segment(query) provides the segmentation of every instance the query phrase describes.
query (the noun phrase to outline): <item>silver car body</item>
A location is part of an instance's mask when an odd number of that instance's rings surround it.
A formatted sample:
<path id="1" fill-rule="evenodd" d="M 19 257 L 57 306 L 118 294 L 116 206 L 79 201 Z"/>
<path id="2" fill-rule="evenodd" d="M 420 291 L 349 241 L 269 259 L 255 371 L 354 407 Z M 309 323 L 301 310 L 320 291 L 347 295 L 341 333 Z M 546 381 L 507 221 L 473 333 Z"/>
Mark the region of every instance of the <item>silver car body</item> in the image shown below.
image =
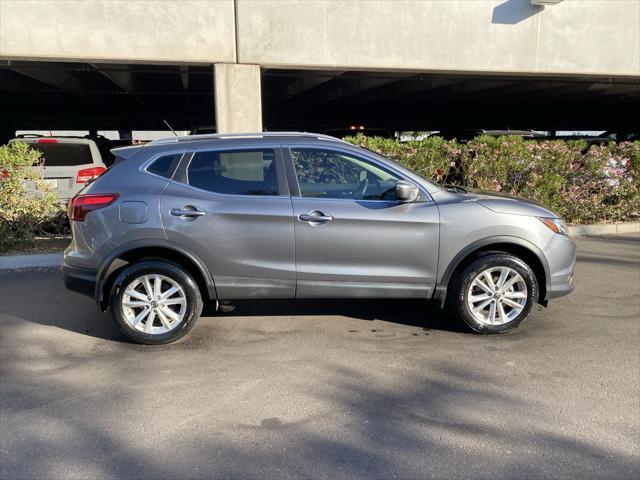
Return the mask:
<path id="1" fill-rule="evenodd" d="M 540 286 L 540 303 L 571 292 L 576 253 L 575 244 L 567 236 L 554 233 L 537 217 L 557 217 L 552 211 L 533 203 L 516 199 L 449 191 L 370 151 L 330 137 L 310 134 L 273 134 L 217 135 L 171 138 L 141 146 L 113 150 L 119 158 L 109 172 L 88 186 L 82 193 L 116 193 L 120 196 L 112 205 L 89 213 L 84 222 L 72 222 L 73 240 L 65 252 L 63 267 L 67 287 L 94 296 L 100 306 L 106 307 L 110 274 L 124 263 L 143 256 L 164 256 L 186 262 L 196 277 L 206 298 L 222 300 L 261 298 L 361 297 L 434 298 L 444 300 L 448 284 L 458 264 L 479 249 L 499 248 L 522 253 L 535 272 Z M 395 200 L 365 200 L 301 197 L 289 150 L 293 147 L 329 150 L 357 157 L 419 187 L 421 196 L 413 203 L 401 203 Z M 221 194 L 191 186 L 184 182 L 184 171 L 195 152 L 266 147 L 275 151 L 278 194 L 269 196 Z M 170 153 L 182 156 L 170 179 L 146 171 L 155 160 Z M 314 211 L 332 219 L 325 222 L 301 221 Z M 196 218 L 175 215 L 184 209 L 201 211 Z"/>

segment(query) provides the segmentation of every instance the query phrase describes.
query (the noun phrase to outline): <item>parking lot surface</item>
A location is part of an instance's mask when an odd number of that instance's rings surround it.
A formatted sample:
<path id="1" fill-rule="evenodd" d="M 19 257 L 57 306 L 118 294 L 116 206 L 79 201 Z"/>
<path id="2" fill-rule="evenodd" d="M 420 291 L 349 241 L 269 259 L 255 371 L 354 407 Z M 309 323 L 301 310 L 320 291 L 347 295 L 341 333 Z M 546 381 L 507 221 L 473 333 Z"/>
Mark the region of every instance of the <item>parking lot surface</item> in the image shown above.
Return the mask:
<path id="1" fill-rule="evenodd" d="M 572 478 L 638 478 L 640 474 L 640 236 L 631 235 L 608 238 L 580 239 L 575 293 L 536 310 L 532 318 L 516 332 L 502 336 L 472 335 L 425 302 L 371 301 L 256 302 L 239 304 L 234 312 L 203 317 L 186 340 L 163 348 L 128 344 L 108 314 L 98 313 L 91 299 L 65 291 L 57 269 L 0 272 L 0 479 L 141 478 Z"/>

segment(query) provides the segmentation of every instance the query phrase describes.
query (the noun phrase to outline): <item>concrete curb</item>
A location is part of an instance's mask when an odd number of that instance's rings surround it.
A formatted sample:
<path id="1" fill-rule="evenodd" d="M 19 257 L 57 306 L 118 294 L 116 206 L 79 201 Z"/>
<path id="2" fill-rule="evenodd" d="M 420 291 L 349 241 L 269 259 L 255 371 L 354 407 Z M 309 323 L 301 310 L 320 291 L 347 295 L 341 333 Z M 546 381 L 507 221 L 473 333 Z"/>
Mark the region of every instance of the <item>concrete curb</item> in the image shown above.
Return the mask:
<path id="1" fill-rule="evenodd" d="M 570 236 L 588 236 L 607 235 L 629 233 L 640 233 L 640 223 L 636 222 L 634 223 L 602 224 L 568 226 Z"/>
<path id="2" fill-rule="evenodd" d="M 58 267 L 62 263 L 63 253 L 51 253 L 49 254 L 19 255 L 5 256 L 0 256 L 0 270 L 6 270 L 32 268 L 43 267 Z"/>
<path id="3" fill-rule="evenodd" d="M 22 255 L 4 256 L 0 256 L 0 270 L 5 270 L 35 268 L 58 267 L 62 261 L 62 253 L 52 253 L 48 254 Z M 640 223 L 621 223 L 617 224 L 604 224 L 584 225 L 568 226 L 570 236 L 588 236 L 607 235 L 627 233 L 640 233 Z"/>

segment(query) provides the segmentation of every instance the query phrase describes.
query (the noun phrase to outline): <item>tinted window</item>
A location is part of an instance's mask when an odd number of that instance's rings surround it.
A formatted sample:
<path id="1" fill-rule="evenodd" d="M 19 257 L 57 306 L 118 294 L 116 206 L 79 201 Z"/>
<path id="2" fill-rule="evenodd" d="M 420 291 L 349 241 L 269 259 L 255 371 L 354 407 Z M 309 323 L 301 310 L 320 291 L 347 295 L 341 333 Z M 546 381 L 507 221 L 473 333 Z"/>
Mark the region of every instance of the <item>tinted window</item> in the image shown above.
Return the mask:
<path id="1" fill-rule="evenodd" d="M 199 152 L 194 155 L 187 169 L 188 183 L 192 186 L 218 193 L 250 195 L 278 195 L 276 166 L 274 150 L 270 149 L 252 149 L 248 150 Z"/>
<path id="2" fill-rule="evenodd" d="M 384 169 L 366 160 L 340 152 L 312 149 L 291 149 L 292 155 L 302 197 L 309 197 L 355 199 L 376 200 L 395 200 L 395 184 L 400 178 Z"/>
<path id="3" fill-rule="evenodd" d="M 157 159 L 147 167 L 147 171 L 167 178 L 172 178 L 173 174 L 182 155 L 183 154 L 174 154 L 170 155 L 163 156 Z"/>
<path id="4" fill-rule="evenodd" d="M 29 146 L 41 152 L 45 167 L 66 166 L 74 166 L 94 163 L 90 148 L 88 144 L 60 143 L 29 143 Z"/>

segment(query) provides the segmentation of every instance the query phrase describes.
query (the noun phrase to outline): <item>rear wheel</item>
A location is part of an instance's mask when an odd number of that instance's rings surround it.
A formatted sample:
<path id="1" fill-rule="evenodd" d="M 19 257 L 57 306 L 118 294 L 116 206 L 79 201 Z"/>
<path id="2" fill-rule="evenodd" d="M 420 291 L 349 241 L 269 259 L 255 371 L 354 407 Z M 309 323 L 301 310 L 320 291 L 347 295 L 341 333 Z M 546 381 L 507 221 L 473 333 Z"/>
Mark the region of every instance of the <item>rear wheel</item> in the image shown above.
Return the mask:
<path id="1" fill-rule="evenodd" d="M 181 338 L 189 332 L 201 314 L 203 305 L 199 289 L 193 278 L 178 265 L 159 259 L 147 259 L 128 266 L 119 274 L 114 284 L 111 295 L 110 308 L 114 317 L 123 333 L 136 342 L 146 344 L 164 344 L 173 342 Z"/>
<path id="2" fill-rule="evenodd" d="M 535 275 L 529 266 L 519 258 L 505 253 L 492 253 L 480 257 L 463 270 L 455 279 L 452 295 L 454 313 L 474 331 L 482 333 L 505 333 L 516 328 L 528 318 L 538 297 L 538 285 Z"/>

